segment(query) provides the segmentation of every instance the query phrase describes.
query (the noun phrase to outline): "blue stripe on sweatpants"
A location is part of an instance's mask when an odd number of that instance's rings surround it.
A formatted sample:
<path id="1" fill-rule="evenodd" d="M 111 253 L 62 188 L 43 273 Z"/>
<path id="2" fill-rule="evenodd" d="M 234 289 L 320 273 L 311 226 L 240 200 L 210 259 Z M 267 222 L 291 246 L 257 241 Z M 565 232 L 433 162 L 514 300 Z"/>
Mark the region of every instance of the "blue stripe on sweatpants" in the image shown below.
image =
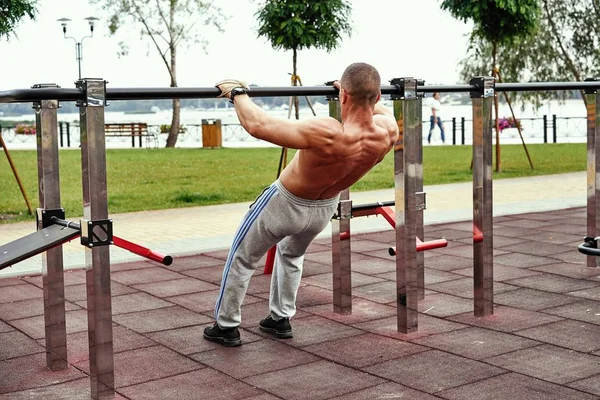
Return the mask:
<path id="1" fill-rule="evenodd" d="M 234 255 L 237 251 L 242 241 L 245 237 L 251 226 L 268 203 L 268 202 L 278 190 L 276 186 L 271 186 L 257 202 L 254 209 L 246 216 L 234 238 L 225 266 L 222 278 L 221 285 L 215 308 L 215 321 L 218 317 L 218 314 L 225 289 L 227 279 Z"/>

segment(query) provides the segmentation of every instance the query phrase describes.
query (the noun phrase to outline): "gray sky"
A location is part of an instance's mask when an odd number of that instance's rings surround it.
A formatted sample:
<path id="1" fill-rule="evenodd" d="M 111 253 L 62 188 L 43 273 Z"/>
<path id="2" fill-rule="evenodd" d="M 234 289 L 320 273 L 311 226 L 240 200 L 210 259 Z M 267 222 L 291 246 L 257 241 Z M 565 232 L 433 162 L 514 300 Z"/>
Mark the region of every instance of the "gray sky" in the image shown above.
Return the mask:
<path id="1" fill-rule="evenodd" d="M 328 54 L 323 50 L 304 50 L 298 54 L 298 70 L 304 85 L 319 85 L 328 80 L 337 79 L 348 64 L 358 61 L 368 62 L 378 68 L 385 84 L 390 78 L 412 76 L 423 79 L 428 83 L 452 84 L 458 81 L 457 64 L 466 53 L 467 38 L 471 25 L 456 20 L 439 8 L 440 0 L 352 0 L 353 13 L 351 19 L 354 31 L 351 38 L 345 37 L 339 48 Z M 0 78 L 0 90 L 29 87 L 37 83 L 56 83 L 63 87 L 73 87 L 78 75 L 74 40 L 64 40 L 58 18 L 65 17 L 72 19 L 67 33 L 78 40 L 90 33 L 87 23 L 83 18 L 93 15 L 101 18 L 96 27 L 94 37 L 83 42 L 82 76 L 87 77 L 104 78 L 110 87 L 168 87 L 169 76 L 153 45 L 139 37 L 139 29 L 130 29 L 117 38 L 108 36 L 106 17 L 84 0 L 39 0 L 39 12 L 36 21 L 25 21 L 17 29 L 17 36 L 0 43 L 0 52 L 3 56 Z M 248 0 L 214 0 L 229 17 L 223 34 L 207 28 L 204 34 L 209 43 L 206 54 L 198 44 L 179 49 L 178 62 L 178 79 L 180 87 L 207 87 L 224 78 L 235 78 L 263 86 L 286 86 L 290 84 L 288 72 L 292 72 L 292 52 L 274 50 L 265 39 L 256 35 L 257 26 L 254 16 L 259 4 Z M 122 59 L 117 56 L 119 39 L 125 39 L 130 48 L 130 54 Z"/>

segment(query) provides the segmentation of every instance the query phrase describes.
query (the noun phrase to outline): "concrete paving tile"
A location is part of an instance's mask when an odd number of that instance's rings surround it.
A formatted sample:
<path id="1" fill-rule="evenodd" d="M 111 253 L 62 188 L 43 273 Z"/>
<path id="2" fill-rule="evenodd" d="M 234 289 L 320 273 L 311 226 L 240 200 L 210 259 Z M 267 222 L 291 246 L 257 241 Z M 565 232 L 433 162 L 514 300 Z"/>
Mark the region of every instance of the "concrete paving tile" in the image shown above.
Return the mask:
<path id="1" fill-rule="evenodd" d="M 554 258 L 537 256 L 519 253 L 509 253 L 494 257 L 494 265 L 499 264 L 510 266 L 518 268 L 526 268 L 535 267 L 547 264 L 554 264 L 558 261 Z"/>
<path id="2" fill-rule="evenodd" d="M 125 262 L 121 262 L 117 263 L 111 264 L 111 273 L 126 271 L 130 271 L 139 270 L 156 267 L 156 264 L 145 260 L 136 260 L 138 261 Z"/>
<path id="3" fill-rule="evenodd" d="M 519 278 L 505 281 L 505 283 L 522 287 L 557 293 L 561 293 L 600 286 L 600 282 L 596 283 L 589 281 L 584 281 L 567 277 L 545 274 L 544 275 Z"/>
<path id="4" fill-rule="evenodd" d="M 412 343 L 418 344 L 458 355 L 475 360 L 481 360 L 485 358 L 514 351 L 521 349 L 539 345 L 539 342 L 509 334 L 477 327 L 478 328 L 467 328 L 456 331 L 434 334 L 426 337 L 413 340 Z"/>
<path id="5" fill-rule="evenodd" d="M 552 293 L 526 288 L 519 289 L 501 293 L 495 296 L 494 301 L 498 304 L 531 310 L 539 310 L 551 307 L 554 307 L 579 301 L 580 299 L 562 294 Z"/>
<path id="6" fill-rule="evenodd" d="M 201 324 L 211 322 L 208 317 L 190 311 L 178 306 L 172 306 L 153 310 L 137 312 L 126 314 L 115 315 L 113 319 L 117 323 L 135 331 L 139 333 L 147 333 Z"/>
<path id="7" fill-rule="evenodd" d="M 426 262 L 427 268 L 430 268 L 445 271 L 450 271 L 467 268 L 468 267 L 472 268 L 473 264 L 472 255 L 469 257 L 462 257 L 450 256 L 445 255 L 441 257 L 436 257 Z"/>
<path id="8" fill-rule="evenodd" d="M 600 397 L 600 374 L 592 377 L 573 382 L 567 385 L 568 386 L 581 391 L 593 394 Z"/>
<path id="9" fill-rule="evenodd" d="M 13 327 L 0 320 L 0 333 L 9 332 L 9 331 L 13 331 L 14 329 Z"/>
<path id="10" fill-rule="evenodd" d="M 383 243 L 379 241 L 374 241 L 366 239 L 360 240 L 351 240 L 351 251 L 354 253 L 363 253 L 378 252 L 382 252 L 387 253 L 389 246 L 387 243 Z M 330 253 L 332 251 L 329 249 Z"/>
<path id="11" fill-rule="evenodd" d="M 17 329 L 21 331 L 30 337 L 36 339 L 40 339 L 45 337 L 45 326 L 43 314 L 38 316 L 30 317 L 12 321 L 11 324 Z M 83 331 L 87 331 L 88 327 L 87 318 L 87 310 L 76 310 L 72 311 L 66 312 L 66 332 L 71 333 Z"/>
<path id="12" fill-rule="evenodd" d="M 86 284 L 78 284 L 80 285 L 65 286 L 65 299 L 72 302 L 85 301 L 87 298 L 87 291 Z M 111 281 L 111 296 L 117 296 L 137 292 L 136 290 L 130 287 L 126 286 L 114 281 Z"/>
<path id="13" fill-rule="evenodd" d="M 600 290 L 596 287 L 592 287 L 592 288 L 575 291 L 566 293 L 566 294 L 587 299 L 592 300 L 600 301 Z"/>
<path id="14" fill-rule="evenodd" d="M 305 260 L 303 267 L 302 274 L 303 279 L 306 277 L 327 273 L 331 273 L 332 269 L 331 265 L 326 265 L 319 263 L 314 262 Z M 259 273 L 264 273 L 264 269 L 261 267 Z"/>
<path id="15" fill-rule="evenodd" d="M 222 279 L 223 273 L 223 265 L 217 265 L 219 266 L 205 267 L 181 271 L 181 275 L 192 277 L 212 284 L 219 285 Z"/>
<path id="16" fill-rule="evenodd" d="M 583 301 L 569 304 L 562 306 L 544 309 L 544 312 L 555 315 L 575 320 L 583 321 L 595 324 L 600 324 L 600 302 L 591 300 L 585 300 Z"/>
<path id="17" fill-rule="evenodd" d="M 572 234 L 576 235 L 585 236 L 585 223 L 581 224 L 576 224 L 572 223 L 572 219 L 562 220 L 564 223 L 559 223 L 562 221 L 560 220 L 555 220 L 553 225 L 548 225 L 537 228 L 542 231 L 562 233 L 565 234 Z"/>
<path id="18" fill-rule="evenodd" d="M 505 332 L 513 332 L 545 324 L 562 320 L 563 319 L 545 313 L 498 305 L 494 305 L 493 315 L 482 317 L 475 316 L 472 312 L 451 316 L 446 319 L 464 324 L 467 324 Z"/>
<path id="19" fill-rule="evenodd" d="M 529 229 L 533 229 L 541 227 L 556 224 L 552 221 L 541 220 L 522 218 L 512 218 L 499 221 L 495 218 L 494 223 L 495 227 L 499 225 L 501 226 L 516 227 Z"/>
<path id="20" fill-rule="evenodd" d="M 178 353 L 186 355 L 222 348 L 220 344 L 208 341 L 203 338 L 203 332 L 205 327 L 214 325 L 212 322 L 208 324 L 197 325 L 144 334 L 149 338 Z M 263 340 L 263 338 L 242 329 L 240 332 L 243 344 L 251 343 L 256 341 Z"/>
<path id="21" fill-rule="evenodd" d="M 427 348 L 399 340 L 371 333 L 367 333 L 356 336 L 349 337 L 309 346 L 303 347 L 303 349 L 320 357 L 334 362 L 346 366 L 359 369 L 374 364 L 386 361 L 392 359 L 428 350 Z"/>
<path id="22" fill-rule="evenodd" d="M 444 238 L 450 241 L 454 241 L 460 239 L 472 239 L 472 233 L 462 230 L 457 230 L 445 227 L 435 226 L 424 226 L 424 236 L 425 240 L 432 240 Z"/>
<path id="23" fill-rule="evenodd" d="M 434 400 L 439 398 L 426 393 L 411 389 L 393 382 L 389 382 L 375 386 L 352 393 L 345 394 L 341 396 L 332 398 L 331 400 L 353 400 L 376 399 L 399 399 L 422 400 Z"/>
<path id="24" fill-rule="evenodd" d="M 12 278 L 4 278 L 0 279 L 0 287 L 10 286 L 17 285 L 22 285 L 27 283 L 22 279 L 24 278 L 14 277 Z"/>
<path id="25" fill-rule="evenodd" d="M 595 399 L 595 397 L 579 391 L 567 388 L 554 384 L 522 375 L 513 373 L 508 373 L 456 388 L 443 391 L 438 394 L 444 398 L 452 400 L 469 400 L 474 398 L 484 400 L 526 399 L 531 400 L 590 400 Z"/>
<path id="26" fill-rule="evenodd" d="M 577 352 L 550 345 L 541 345 L 534 347 L 520 350 L 507 354 L 500 355 L 486 359 L 485 361 L 494 365 L 516 372 L 536 378 L 559 384 L 563 384 L 595 375 L 600 374 L 600 357 L 590 355 Z"/>
<path id="27" fill-rule="evenodd" d="M 138 292 L 119 296 L 113 296 L 111 305 L 113 316 L 119 314 L 136 312 L 150 310 L 171 306 L 173 304 L 142 292 Z M 77 302 L 82 307 L 87 307 L 87 302 Z"/>
<path id="28" fill-rule="evenodd" d="M 295 318 L 291 321 L 294 337 L 287 339 L 276 339 L 271 335 L 261 331 L 256 323 L 249 329 L 254 333 L 270 339 L 281 341 L 288 345 L 296 347 L 303 347 L 315 344 L 362 334 L 364 332 L 351 326 L 346 325 L 318 316 L 308 316 L 301 318 Z"/>
<path id="29" fill-rule="evenodd" d="M 562 253 L 568 251 L 572 251 L 572 248 L 565 244 L 559 244 L 543 242 L 527 242 L 502 247 L 502 250 L 519 253 L 528 254 L 536 256 L 547 256 L 551 257 L 555 254 Z"/>
<path id="30" fill-rule="evenodd" d="M 111 273 L 111 279 L 125 285 L 131 285 L 163 281 L 184 278 L 184 276 L 180 274 L 158 267 L 151 268 L 147 268 Z"/>
<path id="31" fill-rule="evenodd" d="M 494 237 L 499 236 L 511 237 L 513 238 L 528 237 L 535 234 L 537 231 L 534 229 L 529 229 L 520 227 L 516 227 L 506 226 L 498 225 L 500 226 L 494 226 L 493 231 Z"/>
<path id="32" fill-rule="evenodd" d="M 173 259 L 173 263 L 169 266 L 163 267 L 172 270 L 176 272 L 184 271 L 189 269 L 193 269 L 212 266 L 220 266 L 222 267 L 224 263 L 222 259 L 219 259 L 204 255 L 200 255 L 188 256 L 175 256 Z"/>
<path id="33" fill-rule="evenodd" d="M 0 348 L 0 360 L 5 360 L 17 357 L 38 353 L 45 353 L 45 348 L 37 342 L 19 331 L 14 330 L 4 333 L 0 333 L 0 342 L 2 345 Z"/>
<path id="34" fill-rule="evenodd" d="M 333 298 L 333 294 L 332 290 L 329 290 L 310 285 L 308 285 L 301 283 L 298 292 L 296 304 L 298 308 L 302 308 L 312 306 L 326 304 L 331 303 Z M 268 294 L 256 295 L 256 297 L 261 297 L 266 299 L 270 298 Z"/>
<path id="35" fill-rule="evenodd" d="M 396 262 L 394 257 L 388 256 L 387 250 L 381 254 L 377 255 L 374 257 L 367 257 L 359 259 L 352 258 L 351 269 L 352 271 L 362 273 L 367 275 L 382 274 L 380 273 L 392 272 L 396 270 Z M 364 253 L 370 255 L 374 253 Z M 382 253 L 382 251 L 377 252 Z"/>
<path id="36" fill-rule="evenodd" d="M 6 395 L 6 398 L 12 400 L 26 400 L 41 399 L 64 400 L 86 400 L 91 398 L 91 393 L 90 380 L 88 377 L 63 383 L 54 384 L 47 386 L 15 392 Z M 116 394 L 114 398 L 117 400 L 126 399 L 118 394 Z"/>
<path id="37" fill-rule="evenodd" d="M 64 285 L 67 286 L 79 284 L 85 284 L 86 280 L 85 270 L 81 269 L 75 270 L 67 270 L 63 272 Z M 43 288 L 43 276 L 41 275 L 34 276 L 23 278 L 23 280 L 40 288 Z"/>
<path id="38" fill-rule="evenodd" d="M 44 352 L 2 361 L 2 374 L 0 374 L 0 394 L 2 394 L 53 385 L 88 377 L 75 368 L 70 366 L 66 369 L 58 371 L 50 371 L 46 365 L 46 354 Z"/>
<path id="39" fill-rule="evenodd" d="M 363 298 L 364 299 L 383 304 L 385 304 L 396 301 L 396 283 L 389 281 L 383 281 L 385 282 L 376 283 L 368 285 L 361 286 L 353 288 L 352 295 L 355 297 Z"/>
<path id="40" fill-rule="evenodd" d="M 493 266 L 493 276 L 494 282 L 501 282 L 512 279 L 516 279 L 531 276 L 537 276 L 542 274 L 542 272 L 533 270 L 532 269 L 518 268 L 498 264 Z M 454 270 L 453 273 L 473 277 L 473 267 L 458 270 Z"/>
<path id="41" fill-rule="evenodd" d="M 577 279 L 590 279 L 594 281 L 599 281 L 598 278 L 600 275 L 600 269 L 587 267 L 584 262 L 575 263 L 563 262 L 559 262 L 550 264 L 532 267 L 530 270 L 549 273 L 557 275 L 565 276 Z"/>
<path id="42" fill-rule="evenodd" d="M 260 399 L 257 397 L 262 391 L 249 385 L 234 379 L 226 375 L 208 368 L 205 368 L 179 375 L 130 386 L 119 389 L 119 391 L 129 398 L 143 400 L 166 399 L 197 399 L 200 393 L 204 399 L 218 400 L 223 400 Z"/>
<path id="43" fill-rule="evenodd" d="M 332 290 L 333 286 L 333 276 L 331 272 L 324 273 L 301 278 L 302 282 L 309 285 L 320 287 L 325 289 Z M 352 287 L 356 287 L 376 283 L 384 282 L 385 280 L 378 277 L 366 275 L 361 273 L 355 272 L 351 272 L 351 283 Z"/>
<path id="44" fill-rule="evenodd" d="M 538 231 L 533 236 L 527 237 L 527 241 L 542 242 L 546 243 L 561 244 L 569 244 L 576 241 L 582 242 L 582 235 L 563 233 L 551 232 Z M 542 213 L 542 215 L 548 215 L 548 213 Z"/>
<path id="45" fill-rule="evenodd" d="M 204 368 L 204 366 L 193 361 L 188 358 L 157 344 L 156 346 L 146 347 L 122 352 L 114 354 L 114 365 L 115 387 L 120 388 L 140 383 L 152 381 L 163 378 L 174 376 L 182 373 Z M 89 366 L 87 362 L 76 364 L 81 369 L 89 373 Z"/>
<path id="46" fill-rule="evenodd" d="M 13 285 L 2 287 L 2 290 L 0 290 L 0 303 L 10 303 L 12 302 L 30 299 L 38 299 L 42 300 L 43 294 L 43 290 L 39 288 L 32 284 L 24 284 L 22 285 Z"/>
<path id="47" fill-rule="evenodd" d="M 580 352 L 589 353 L 600 349 L 600 343 L 597 339 L 600 334 L 600 326 L 579 321 L 567 320 L 563 320 L 548 324 L 519 331 L 516 332 L 521 336 L 527 337 L 542 342 L 552 344 L 565 348 L 575 350 Z"/>
<path id="48" fill-rule="evenodd" d="M 397 316 L 380 319 L 355 324 L 351 325 L 362 330 L 398 339 L 407 341 L 437 333 L 446 332 L 467 328 L 467 325 L 465 325 L 422 314 L 418 314 L 418 327 L 417 331 L 411 333 L 405 334 L 398 331 L 398 321 Z"/>
<path id="49" fill-rule="evenodd" d="M 269 315 L 269 303 L 268 299 L 261 299 L 258 301 L 248 303 L 244 302 L 242 306 L 242 316 L 241 327 L 249 330 L 258 333 L 258 323 L 264 318 Z M 295 315 L 291 320 L 294 326 L 296 321 L 307 316 L 313 315 L 303 311 L 303 309 L 297 309 Z M 213 321 L 214 317 L 214 312 L 212 309 L 210 312 L 206 312 L 203 314 L 209 316 Z M 262 337 L 266 337 L 264 334 L 260 333 Z"/>
<path id="50" fill-rule="evenodd" d="M 390 316 L 394 316 L 398 313 L 396 307 L 385 305 L 359 298 L 353 298 L 351 314 L 339 314 L 334 312 L 333 304 L 327 304 L 308 307 L 304 307 L 303 310 L 310 313 L 345 324 L 354 324 L 371 320 L 384 318 Z"/>
<path id="51" fill-rule="evenodd" d="M 474 298 L 473 279 L 471 278 L 463 278 L 461 279 L 457 279 L 434 284 L 427 285 L 427 288 L 434 291 L 453 295 L 471 299 Z M 518 289 L 519 287 L 500 282 L 494 282 L 494 293 L 496 294 Z"/>
<path id="52" fill-rule="evenodd" d="M 247 383 L 286 399 L 295 400 L 321 400 L 350 393 L 385 382 L 383 380 L 374 376 L 326 361 L 318 361 L 313 363 L 300 365 L 282 370 L 254 376 L 244 379 Z"/>
<path id="53" fill-rule="evenodd" d="M 460 314 L 473 310 L 473 300 L 445 294 L 435 294 L 424 297 L 426 298 L 420 301 L 418 309 L 420 313 L 422 313 L 438 317 L 447 317 L 451 315 Z"/>
<path id="54" fill-rule="evenodd" d="M 157 345 L 154 341 L 121 326 L 114 325 L 112 330 L 113 334 L 113 352 L 116 353 L 130 350 Z M 67 357 L 69 362 L 73 364 L 78 364 L 89 359 L 89 339 L 87 330 L 67 335 Z M 38 341 L 44 345 L 44 339 Z"/>
<path id="55" fill-rule="evenodd" d="M 271 279 L 271 274 L 265 274 L 261 271 L 257 271 L 253 276 L 249 284 L 247 291 L 248 294 L 262 294 L 269 293 L 270 289 Z M 220 283 L 217 287 L 220 288 Z"/>
<path id="56" fill-rule="evenodd" d="M 454 242 L 446 247 L 437 249 L 429 250 L 428 252 L 443 254 L 444 256 L 449 255 L 447 256 L 452 256 L 464 258 L 468 258 L 472 259 L 473 255 L 473 246 L 470 244 L 463 244 L 458 242 Z"/>
<path id="57" fill-rule="evenodd" d="M 0 319 L 7 321 L 35 316 L 44 314 L 44 304 L 43 299 L 36 299 L 25 300 L 8 303 L 0 303 Z M 77 305 L 67 301 L 65 304 L 65 310 L 70 311 L 82 309 Z"/>
<path id="58" fill-rule="evenodd" d="M 319 358 L 311 354 L 277 342 L 269 340 L 261 340 L 250 343 L 244 343 L 243 346 L 235 348 L 226 348 L 219 346 L 213 350 L 203 352 L 191 356 L 191 358 L 201 363 L 217 370 L 237 379 L 241 379 L 252 376 L 280 370 L 308 363 L 312 363 L 319 360 Z"/>
<path id="59" fill-rule="evenodd" d="M 159 297 L 168 297 L 198 292 L 218 289 L 218 286 L 212 284 L 188 277 L 183 277 L 185 278 L 165 281 L 133 285 L 133 288 L 150 294 Z"/>
<path id="60" fill-rule="evenodd" d="M 476 361 L 455 355 L 436 350 L 430 350 L 380 363 L 363 369 L 367 372 L 412 388 L 433 394 L 443 390 L 476 382 L 497 375 L 505 373 L 505 370 Z"/>
<path id="61" fill-rule="evenodd" d="M 565 252 L 552 255 L 552 257 L 558 260 L 567 262 L 571 263 L 586 264 L 586 260 L 587 256 L 581 253 L 577 250 L 576 246 L 573 246 L 572 250 L 569 250 Z"/>

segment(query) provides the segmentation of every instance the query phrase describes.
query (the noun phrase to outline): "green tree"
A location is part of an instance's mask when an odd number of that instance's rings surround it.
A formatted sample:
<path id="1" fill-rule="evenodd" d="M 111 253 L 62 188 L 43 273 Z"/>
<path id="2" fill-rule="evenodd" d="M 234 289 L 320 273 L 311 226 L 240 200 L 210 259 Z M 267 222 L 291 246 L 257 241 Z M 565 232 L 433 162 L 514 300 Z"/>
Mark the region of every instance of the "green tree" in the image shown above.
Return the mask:
<path id="1" fill-rule="evenodd" d="M 16 28 L 19 23 L 23 18 L 28 17 L 31 19 L 35 19 L 35 15 L 37 12 L 36 6 L 37 0 L 0 0 L 0 40 L 3 36 L 9 38 Z"/>
<path id="2" fill-rule="evenodd" d="M 534 33 L 538 26 L 540 9 L 538 0 L 442 0 L 441 8 L 450 12 L 452 16 L 465 22 L 472 20 L 474 28 L 470 39 L 472 43 L 477 42 L 489 44 L 490 48 L 491 61 L 489 65 L 488 74 L 491 70 L 491 76 L 497 77 L 498 67 L 498 47 L 511 47 L 521 39 L 526 38 Z M 496 118 L 496 171 L 501 172 L 500 143 L 500 132 L 498 124 L 498 103 L 496 94 L 495 104 Z"/>
<path id="3" fill-rule="evenodd" d="M 104 10 L 110 13 L 109 28 L 111 34 L 115 35 L 120 27 L 134 25 L 140 27 L 142 36 L 148 37 L 160 55 L 169 73 L 170 79 L 170 87 L 177 87 L 177 50 L 183 43 L 200 43 L 205 51 L 207 43 L 200 33 L 200 27 L 213 27 L 222 32 L 221 25 L 224 19 L 221 9 L 213 5 L 211 1 L 193 0 L 90 0 L 95 4 L 100 4 Z M 174 147 L 177 141 L 180 123 L 180 114 L 181 104 L 180 99 L 173 99 L 172 104 L 173 111 L 170 131 L 167 138 L 166 147 Z M 122 54 L 127 54 L 127 47 L 122 43 Z"/>
<path id="4" fill-rule="evenodd" d="M 346 0 L 324 0 L 318 1 L 292 0 L 267 0 L 262 2 L 259 10 L 255 15 L 258 21 L 258 36 L 264 36 L 270 41 L 273 48 L 277 50 L 292 50 L 292 83 L 296 87 L 298 74 L 297 67 L 297 59 L 298 51 L 310 48 L 324 49 L 330 51 L 338 47 L 344 34 L 351 35 L 352 29 L 348 20 L 352 11 L 351 5 Z M 300 118 L 297 96 L 294 103 L 296 119 Z"/>
<path id="5" fill-rule="evenodd" d="M 505 46 L 500 49 L 499 56 L 505 80 L 514 82 L 523 81 L 581 81 L 589 77 L 600 77 L 600 69 L 600 4 L 598 0 L 540 0 L 542 17 L 539 22 L 539 28 L 533 35 L 520 38 L 511 46 Z M 481 73 L 484 69 L 485 60 L 491 52 L 489 44 L 478 39 L 472 43 L 466 58 L 462 62 L 461 76 L 465 77 Z M 551 98 L 558 99 L 572 96 L 574 94 L 563 91 L 534 92 L 514 93 L 510 95 L 520 98 L 523 102 L 530 102 L 539 107 L 542 101 Z"/>

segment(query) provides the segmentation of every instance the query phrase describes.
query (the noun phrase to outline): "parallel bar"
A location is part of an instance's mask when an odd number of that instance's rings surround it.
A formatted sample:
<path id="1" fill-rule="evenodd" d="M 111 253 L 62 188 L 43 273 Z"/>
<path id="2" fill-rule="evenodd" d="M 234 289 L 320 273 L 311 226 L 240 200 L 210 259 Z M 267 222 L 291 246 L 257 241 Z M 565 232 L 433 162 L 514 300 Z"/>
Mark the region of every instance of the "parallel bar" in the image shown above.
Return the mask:
<path id="1" fill-rule="evenodd" d="M 587 117 L 587 236 L 594 238 L 600 236 L 600 131 L 600 114 L 598 108 L 600 105 L 597 90 L 588 90 L 585 94 L 586 99 Z M 594 268 L 600 266 L 600 258 L 595 256 L 587 255 L 587 266 Z"/>
<path id="2" fill-rule="evenodd" d="M 53 371 L 67 368 L 66 318 L 65 311 L 65 296 L 63 268 L 63 247 L 59 245 L 47 250 L 42 256 L 42 276 L 44 299 L 44 312 L 46 363 L 48 368 Z M 36 114 L 36 128 L 39 193 L 39 204 L 42 209 L 61 209 L 57 123 L 58 100 L 44 100 L 33 104 Z M 38 229 L 43 229 L 41 219 L 38 219 Z M 41 90 L 40 85 L 36 85 L 33 90 Z"/>
<path id="3" fill-rule="evenodd" d="M 373 210 L 380 207 L 394 206 L 395 205 L 395 201 L 383 201 L 385 202 L 367 203 L 352 206 L 352 210 L 353 214 L 356 212 L 366 210 Z"/>
<path id="4" fill-rule="evenodd" d="M 179 87 L 173 88 L 111 88 L 106 91 L 107 100 L 136 100 L 169 99 L 216 98 L 220 92 L 215 87 L 201 88 L 183 88 Z M 16 89 L 5 91 L 0 91 L 0 103 L 29 102 L 43 100 L 74 101 L 83 100 L 84 93 L 79 89 L 69 89 L 61 88 L 51 89 L 45 88 L 38 91 L 30 89 Z M 541 82 L 519 83 L 500 83 L 496 85 L 496 92 L 527 91 L 570 90 L 577 90 L 596 89 L 600 88 L 600 82 L 592 81 L 582 82 Z M 337 89 L 330 86 L 299 86 L 291 87 L 286 86 L 282 87 L 254 87 L 248 92 L 251 97 L 320 96 L 337 94 Z M 428 85 L 426 86 L 418 86 L 418 91 L 424 93 L 470 92 L 478 89 L 472 85 Z M 399 94 L 399 88 L 394 85 L 385 85 L 380 87 L 383 95 Z"/>
<path id="5" fill-rule="evenodd" d="M 87 295 L 90 378 L 92 399 L 114 399 L 114 366 L 112 320 L 110 270 L 110 246 L 96 246 L 92 248 L 86 248 L 86 279 Z M 83 199 L 83 214 L 85 219 L 95 221 L 108 219 L 105 139 L 104 129 L 105 81 L 98 79 L 84 79 L 77 82 L 77 86 L 86 93 L 86 100 L 79 105 L 80 111 Z"/>
<path id="6" fill-rule="evenodd" d="M 493 315 L 493 255 L 492 176 L 492 110 L 494 98 L 494 79 L 490 77 L 476 77 L 470 81 L 480 89 L 471 93 L 473 108 L 473 228 L 474 236 L 473 240 L 474 256 L 474 315 L 479 316 Z"/>
<path id="7" fill-rule="evenodd" d="M 340 314 L 351 314 L 352 309 L 351 260 L 350 220 L 352 203 L 350 200 L 349 188 L 340 193 L 340 202 L 338 208 L 338 218 L 334 218 L 331 222 L 332 228 L 332 267 L 333 289 L 333 300 L 334 312 Z M 329 115 L 341 121 L 341 112 L 339 100 L 336 97 L 328 99 L 329 107 Z"/>

